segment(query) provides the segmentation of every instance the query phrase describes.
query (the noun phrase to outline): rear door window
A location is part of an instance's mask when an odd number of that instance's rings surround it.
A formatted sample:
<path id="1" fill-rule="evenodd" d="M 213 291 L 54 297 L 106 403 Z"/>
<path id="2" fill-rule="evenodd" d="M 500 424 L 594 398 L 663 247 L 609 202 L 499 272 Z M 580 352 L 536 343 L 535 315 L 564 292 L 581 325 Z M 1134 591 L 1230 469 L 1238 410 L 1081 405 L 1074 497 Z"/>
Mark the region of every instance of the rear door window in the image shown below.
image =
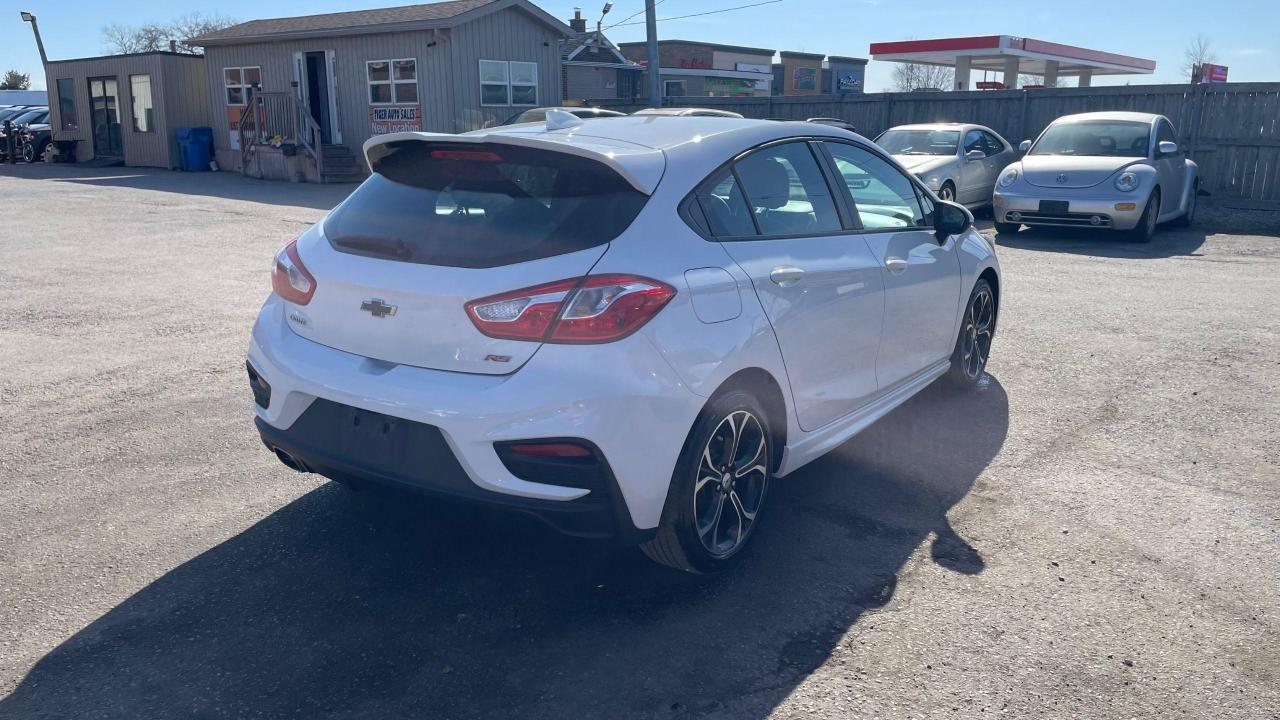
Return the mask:
<path id="1" fill-rule="evenodd" d="M 789 236 L 842 232 L 843 228 L 827 183 L 813 154 L 806 142 L 791 142 L 764 148 L 738 161 L 735 170 L 762 236 Z"/>
<path id="2" fill-rule="evenodd" d="M 742 190 L 731 171 L 726 169 L 703 185 L 695 194 L 695 200 L 701 209 L 706 222 L 706 230 L 712 235 L 719 238 L 755 236 L 756 230 L 751 211 L 746 203 Z"/>
<path id="3" fill-rule="evenodd" d="M 610 242 L 628 228 L 648 199 L 608 166 L 590 159 L 546 150 L 497 145 L 404 141 L 380 147 L 373 175 L 325 219 L 324 231 L 332 246 L 338 251 L 408 262 L 455 267 L 484 268 L 512 264 L 578 251 Z"/>

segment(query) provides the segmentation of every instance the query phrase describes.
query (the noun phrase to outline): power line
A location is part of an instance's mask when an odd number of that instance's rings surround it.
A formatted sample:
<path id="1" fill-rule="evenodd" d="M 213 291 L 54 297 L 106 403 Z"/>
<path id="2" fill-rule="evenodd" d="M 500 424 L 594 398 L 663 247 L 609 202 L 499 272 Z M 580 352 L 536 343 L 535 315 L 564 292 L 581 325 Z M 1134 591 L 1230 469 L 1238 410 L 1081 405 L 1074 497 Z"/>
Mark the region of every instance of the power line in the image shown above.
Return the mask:
<path id="1" fill-rule="evenodd" d="M 710 15 L 737 10 L 755 7 L 781 2 L 784 0 L 763 0 L 765 1 L 711 11 L 680 16 L 676 16 L 665 18 L 659 18 L 658 21 L 660 22 L 697 17 Z M 609 28 L 622 26 L 643 24 L 643 21 L 637 22 L 629 22 L 623 21 L 611 26 Z"/>
<path id="2" fill-rule="evenodd" d="M 646 9 L 641 9 L 641 10 L 616 23 L 607 26 L 602 29 L 606 30 L 621 25 L 634 18 L 645 13 Z M 655 6 L 662 4 L 666 0 L 656 0 Z"/>

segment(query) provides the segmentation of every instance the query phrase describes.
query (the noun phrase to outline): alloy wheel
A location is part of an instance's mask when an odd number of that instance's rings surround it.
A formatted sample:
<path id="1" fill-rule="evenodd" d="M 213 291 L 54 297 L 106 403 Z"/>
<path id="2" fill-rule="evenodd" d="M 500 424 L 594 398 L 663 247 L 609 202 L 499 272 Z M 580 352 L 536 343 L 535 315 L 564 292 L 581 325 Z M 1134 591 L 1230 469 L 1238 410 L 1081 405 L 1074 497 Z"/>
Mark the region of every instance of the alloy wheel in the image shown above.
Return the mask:
<path id="1" fill-rule="evenodd" d="M 961 366 L 968 380 L 978 380 L 988 359 L 994 330 L 995 316 L 994 300 L 990 288 L 983 284 L 975 293 L 965 313 L 961 359 Z"/>
<path id="2" fill-rule="evenodd" d="M 769 439 L 759 418 L 749 411 L 737 410 L 727 415 L 715 428 L 702 451 L 693 492 L 693 515 L 696 533 L 703 546 L 712 556 L 722 559 L 734 554 L 745 542 L 753 528 L 764 498 L 769 472 Z"/>
<path id="3" fill-rule="evenodd" d="M 954 192 L 950 185 L 943 184 L 939 191 L 939 198 L 945 201 L 951 202 L 954 201 Z"/>

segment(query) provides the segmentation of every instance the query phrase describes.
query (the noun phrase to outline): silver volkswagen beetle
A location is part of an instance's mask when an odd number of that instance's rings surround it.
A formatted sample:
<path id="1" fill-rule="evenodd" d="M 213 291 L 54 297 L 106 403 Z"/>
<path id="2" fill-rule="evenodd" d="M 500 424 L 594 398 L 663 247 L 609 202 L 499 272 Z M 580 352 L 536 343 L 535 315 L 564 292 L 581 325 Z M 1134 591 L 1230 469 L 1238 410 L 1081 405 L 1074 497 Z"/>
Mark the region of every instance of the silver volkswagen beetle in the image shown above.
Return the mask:
<path id="1" fill-rule="evenodd" d="M 1027 152 L 1021 161 L 1007 167 L 998 180 L 993 199 L 996 232 L 1013 234 L 1023 225 L 1097 228 L 1127 231 L 1134 240 L 1148 242 L 1160 223 L 1171 221 L 1188 226 L 1194 218 L 1199 183 L 1197 163 L 1187 160 L 1176 142 L 1176 132 L 1165 116 L 1132 112 L 1096 112 L 1061 117 L 1048 126 L 1034 143 L 1025 140 L 1020 147 Z"/>
<path id="2" fill-rule="evenodd" d="M 1015 151 L 1000 135 L 985 126 L 957 123 L 936 123 L 905 125 L 891 128 L 880 135 L 875 141 L 908 170 L 926 184 L 943 200 L 958 202 L 973 209 L 991 203 L 994 185 L 1002 170 L 1017 158 Z"/>

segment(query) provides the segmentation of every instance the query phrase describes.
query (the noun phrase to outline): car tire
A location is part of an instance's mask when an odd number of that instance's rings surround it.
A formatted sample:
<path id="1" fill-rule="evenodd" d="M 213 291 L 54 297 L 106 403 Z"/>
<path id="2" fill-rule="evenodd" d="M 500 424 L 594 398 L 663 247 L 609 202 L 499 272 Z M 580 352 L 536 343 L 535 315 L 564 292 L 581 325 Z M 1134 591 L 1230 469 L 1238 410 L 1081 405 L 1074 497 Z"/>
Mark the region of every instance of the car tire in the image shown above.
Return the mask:
<path id="1" fill-rule="evenodd" d="M 1186 212 L 1170 223 L 1179 227 L 1189 227 L 1194 223 L 1194 219 L 1198 202 L 1199 183 L 1196 181 L 1193 186 L 1188 201 L 1188 206 Z"/>
<path id="2" fill-rule="evenodd" d="M 969 388 L 977 385 L 984 374 L 996 328 L 998 313 L 998 306 L 993 289 L 987 279 L 979 279 L 971 292 L 965 311 L 947 375 L 948 384 L 957 388 Z"/>
<path id="3" fill-rule="evenodd" d="M 30 143 L 25 143 L 22 147 L 22 159 L 29 164 L 34 164 L 39 158 L 36 147 Z"/>
<path id="4" fill-rule="evenodd" d="M 703 410 L 686 440 L 673 474 L 657 534 L 640 547 L 651 560 L 680 570 L 697 574 L 720 572 L 740 562 L 759 524 L 774 466 L 775 448 L 767 416 L 758 400 L 744 390 L 732 390 L 712 399 Z M 724 525 L 731 515 L 735 525 Z"/>
<path id="5" fill-rule="evenodd" d="M 950 202 L 956 202 L 956 190 L 954 185 L 950 180 L 943 183 L 938 192 L 939 199 Z"/>
<path id="6" fill-rule="evenodd" d="M 1015 234 L 1020 231 L 1022 225 L 1018 223 L 996 222 L 994 223 L 994 227 L 997 234 L 1005 234 L 1010 235 Z"/>
<path id="7" fill-rule="evenodd" d="M 1142 215 L 1137 225 L 1127 233 L 1132 241 L 1140 243 L 1149 243 L 1153 238 L 1157 229 L 1159 213 L 1161 204 L 1161 194 L 1158 187 L 1148 199 Z"/>

